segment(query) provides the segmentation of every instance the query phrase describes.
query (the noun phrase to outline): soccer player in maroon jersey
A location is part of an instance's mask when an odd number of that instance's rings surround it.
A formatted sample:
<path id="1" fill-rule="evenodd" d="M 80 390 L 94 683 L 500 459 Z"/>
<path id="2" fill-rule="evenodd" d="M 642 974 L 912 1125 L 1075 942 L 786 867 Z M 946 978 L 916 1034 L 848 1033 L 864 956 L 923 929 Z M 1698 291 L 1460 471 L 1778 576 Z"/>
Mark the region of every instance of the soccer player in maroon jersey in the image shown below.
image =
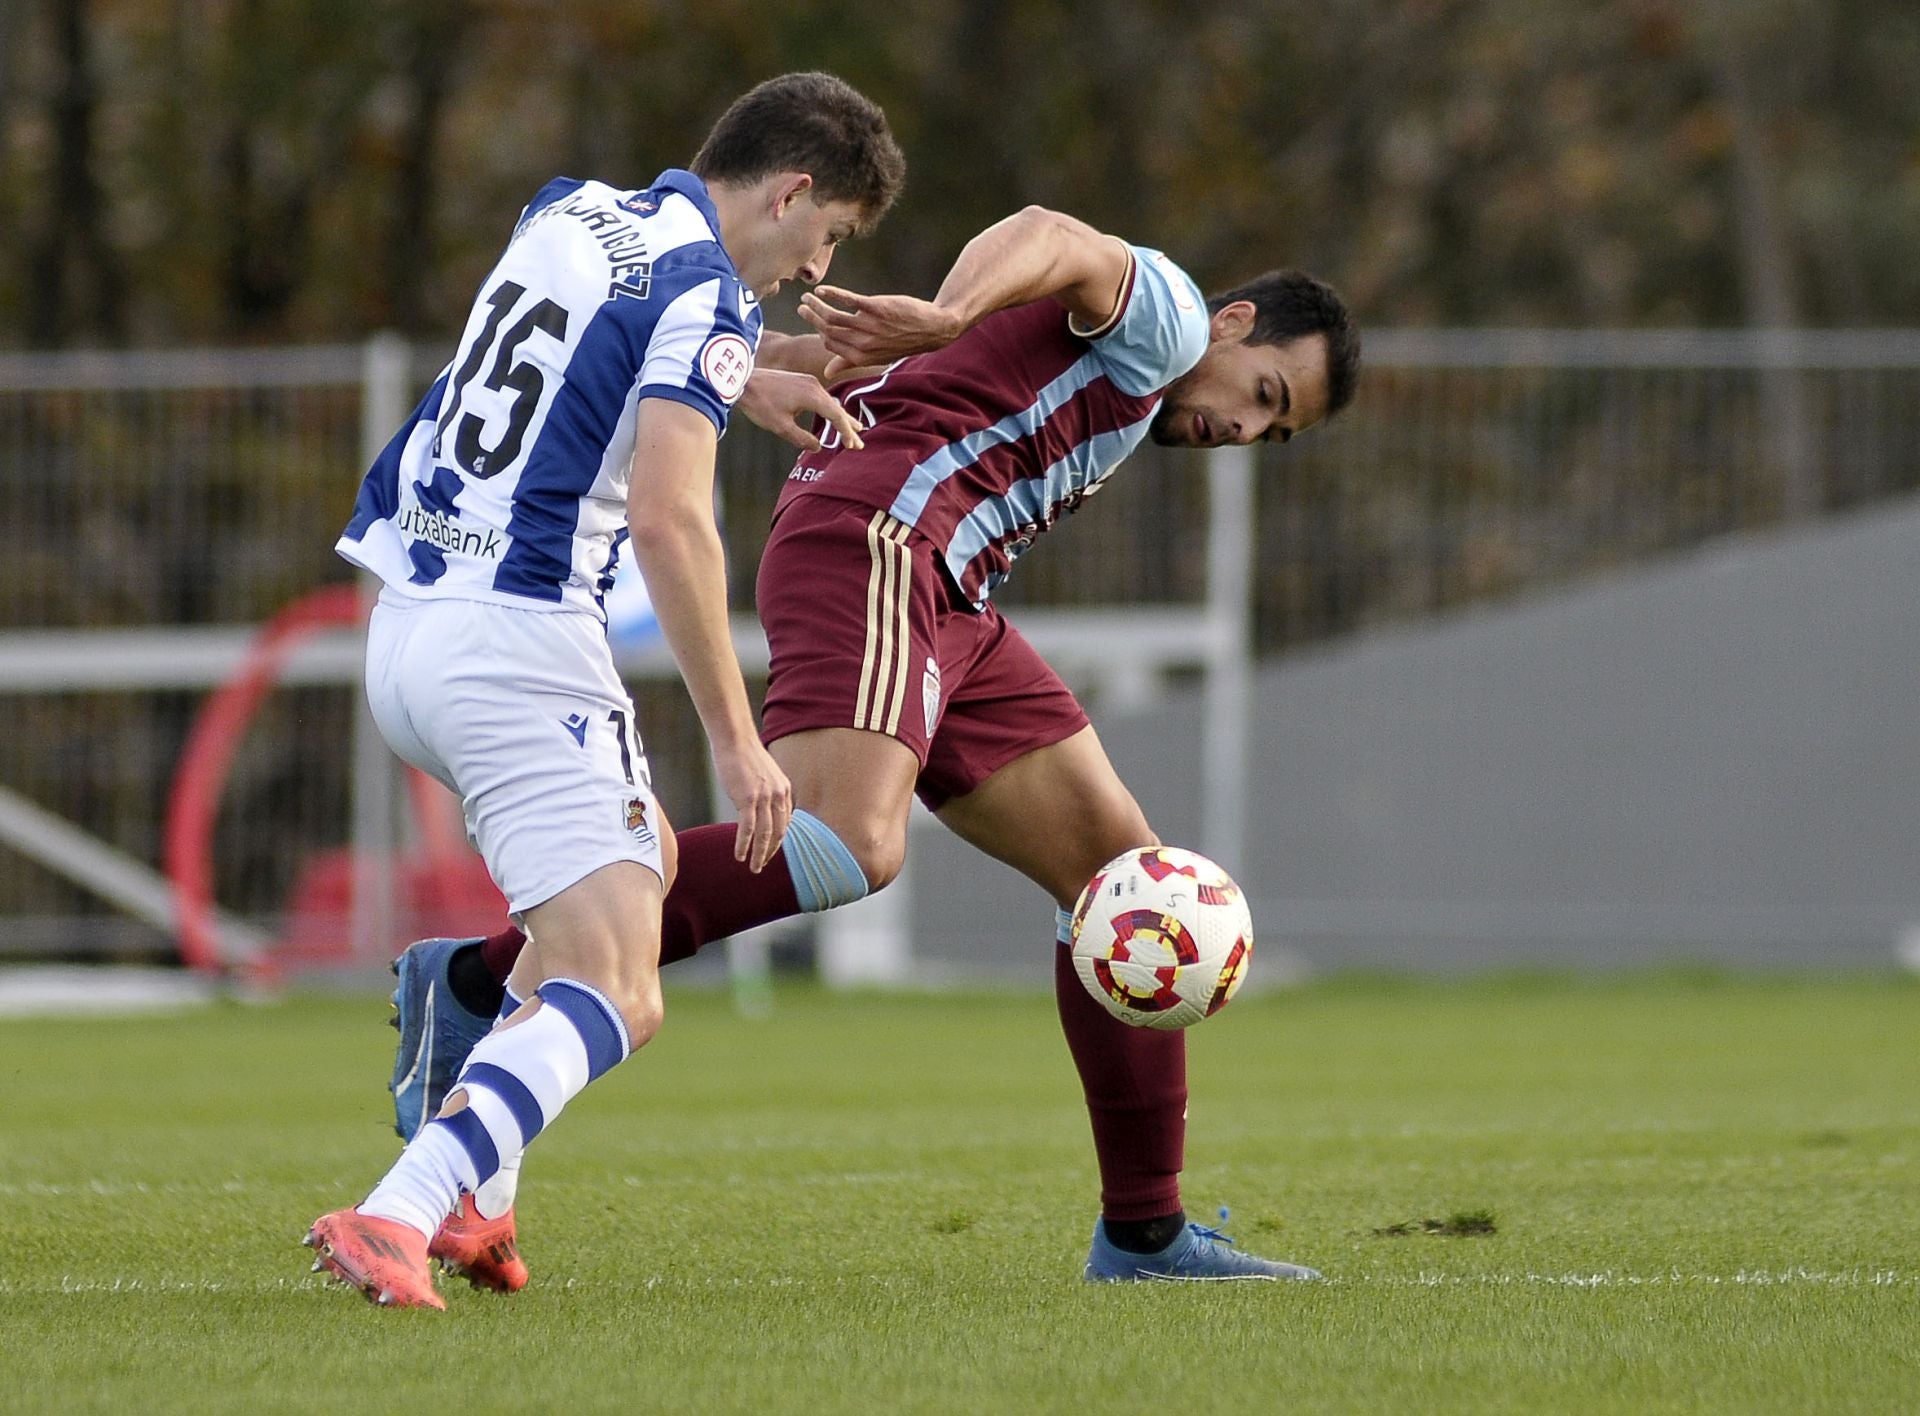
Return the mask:
<path id="1" fill-rule="evenodd" d="M 1102 863 L 1157 839 L 1071 692 L 990 600 L 1018 557 L 1093 491 L 1144 438 L 1182 447 L 1290 439 L 1345 406 L 1356 384 L 1360 338 L 1337 294 L 1301 272 L 1274 271 L 1207 300 L 1172 260 L 1033 206 L 983 232 L 965 247 L 933 301 L 820 287 L 802 300 L 815 336 L 766 340 L 761 363 L 821 374 L 864 432 L 856 449 L 832 429 L 791 469 L 759 571 L 756 602 L 772 651 L 761 735 L 792 783 L 796 808 L 783 849 L 759 872 L 738 859 L 730 823 L 678 832 L 680 871 L 664 905 L 663 964 L 756 924 L 847 903 L 889 883 L 902 867 L 913 794 L 963 839 L 1027 875 L 1056 899 L 1056 1003 L 1089 1105 L 1103 1191 L 1085 1276 L 1091 1280 L 1316 1277 L 1311 1270 L 1253 1257 L 1184 1216 L 1179 1193 L 1186 1111 L 1185 1033 L 1132 1028 L 1108 1015 L 1077 982 L 1064 943 L 1071 904 Z M 523 941 L 514 930 L 448 957 L 448 993 L 481 1012 Z"/>

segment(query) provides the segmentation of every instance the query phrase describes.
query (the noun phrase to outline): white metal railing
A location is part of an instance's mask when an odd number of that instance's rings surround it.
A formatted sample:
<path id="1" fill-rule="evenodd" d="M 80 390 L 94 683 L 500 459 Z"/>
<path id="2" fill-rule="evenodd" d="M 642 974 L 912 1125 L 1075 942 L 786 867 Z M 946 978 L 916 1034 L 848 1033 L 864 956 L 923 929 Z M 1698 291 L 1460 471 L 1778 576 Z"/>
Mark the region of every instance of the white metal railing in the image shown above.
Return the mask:
<path id="1" fill-rule="evenodd" d="M 410 349 L 406 342 L 388 334 L 364 343 L 264 349 L 206 349 L 0 353 L 0 392 L 47 391 L 83 392 L 291 388 L 353 385 L 362 382 L 372 349 Z"/>
<path id="2" fill-rule="evenodd" d="M 1691 480 L 1675 500 L 1694 507 L 1703 447 L 1728 458 L 1729 438 L 1684 422 L 1723 393 L 1726 373 L 1859 377 L 1831 423 L 1850 442 L 1831 456 L 1883 463 L 1910 444 L 1912 373 L 1920 374 L 1920 330 L 1368 330 L 1366 365 L 1412 380 L 1412 392 L 1360 403 L 1333 432 L 1286 453 L 1287 469 L 1334 469 L 1344 490 L 1327 534 L 1342 545 L 1371 529 L 1424 555 L 1485 529 L 1463 507 L 1483 480 L 1481 456 L 1504 477 L 1552 457 L 1535 449 L 1570 435 L 1566 398 L 1515 414 L 1536 379 L 1503 377 L 1501 371 L 1603 371 L 1582 387 L 1597 401 L 1619 395 L 1601 435 L 1577 445 L 1585 468 L 1614 466 L 1619 443 L 1652 422 L 1642 460 L 1681 467 Z M 323 392 L 334 421 L 311 434 L 308 455 L 346 500 L 356 473 L 401 421 L 434 363 L 432 354 L 387 335 L 363 343 L 290 349 L 0 354 L 0 522 L 34 525 L 44 487 L 63 483 L 46 459 L 57 454 L 88 473 L 87 510 L 112 512 L 118 496 L 147 497 L 256 439 L 250 411 L 200 394 L 264 405 L 267 420 L 300 418 L 299 396 Z M 1267 492 L 1285 535 L 1261 543 L 1254 456 L 1226 451 L 1209 460 L 1205 529 L 1156 517 L 1140 531 L 1167 564 L 1205 560 L 1184 604 L 1042 607 L 1014 613 L 1035 644 L 1075 682 L 1097 681 L 1108 700 L 1139 699 L 1171 670 L 1198 671 L 1206 697 L 1201 769 L 1209 811 L 1203 848 L 1232 861 L 1245 837 L 1253 587 L 1295 568 L 1270 561 L 1311 554 L 1318 531 L 1284 481 Z M 245 624 L 113 626 L 106 611 L 67 631 L 25 627 L 0 631 L 0 694 L 20 700 L 57 694 L 193 692 L 218 682 L 238 664 L 249 629 Z M 354 835 L 363 846 L 391 845 L 393 767 L 362 709 L 357 708 Z M 126 414 L 119 473 L 98 472 L 104 411 L 147 410 L 167 396 L 179 407 L 150 415 L 180 435 L 164 466 L 143 464 L 138 444 L 150 423 Z M 358 636 L 331 633 L 293 654 L 286 683 L 352 685 L 360 672 Z M 1116 547 L 1070 530 L 1035 560 L 1081 565 L 1114 559 Z M 369 946 L 381 936 L 392 882 L 368 881 L 355 930 Z M 1515 512 L 1510 536 L 1480 543 L 1479 568 L 1541 531 L 1542 510 Z M 330 535 L 302 504 L 273 525 L 307 551 Z M 622 669 L 639 680 L 672 675 L 671 657 L 658 648 L 628 657 Z M 750 619 L 736 624 L 736 646 L 750 669 L 764 666 L 765 645 Z M 1627 520 L 1648 515 L 1645 500 L 1628 489 L 1593 502 Z M 1462 397 L 1460 380 L 1483 380 L 1505 412 Z M 109 566 L 121 542 L 96 535 L 86 554 Z M 143 549 L 171 534 L 162 518 L 135 528 Z M 212 542 L 200 549 L 213 580 L 231 549 Z M 240 615 L 214 601 L 214 617 L 232 621 L 271 609 L 252 600 Z M 1450 457 L 1453 461 L 1428 497 L 1418 479 Z M 1571 490 L 1592 499 L 1594 482 L 1584 471 Z M 24 408 L 37 420 L 22 432 L 8 424 Z M 1578 530 L 1571 520 L 1545 528 L 1558 537 Z M 1767 425 L 1755 437 L 1763 446 L 1780 432 Z M 83 867 L 99 880 L 97 855 Z"/>
<path id="3" fill-rule="evenodd" d="M 1213 493 L 1205 602 L 1182 606 L 1029 609 L 1014 615 L 1028 636 L 1065 676 L 1122 703 L 1150 695 L 1169 671 L 1198 671 L 1209 703 L 1202 769 L 1212 805 L 1204 848 L 1232 859 L 1244 834 L 1251 552 L 1252 479 L 1249 459 L 1238 449 L 1217 456 L 1208 478 Z M 356 458 L 370 463 L 413 403 L 422 362 L 412 347 L 390 335 L 359 344 L 292 349 L 0 354 L 0 395 L 83 395 L 357 389 L 360 409 Z M 0 630 L 0 696 L 205 690 L 224 682 L 242 664 L 253 630 L 245 625 Z M 373 863 L 355 881 L 352 929 L 357 956 L 373 957 L 387 940 L 394 914 L 396 768 L 355 693 L 351 833 L 357 859 Z M 40 831 L 24 816 L 1 835 L 46 866 L 153 925 L 169 917 L 167 887 L 149 866 L 72 825 Z M 289 686 L 357 685 L 362 663 L 361 635 L 335 630 L 315 636 L 290 653 L 281 682 Z M 669 653 L 658 644 L 622 654 L 621 671 L 633 679 L 670 677 L 677 671 Z M 768 650 L 756 621 L 743 615 L 734 622 L 736 650 L 749 673 L 764 673 Z M 837 969 L 843 978 L 897 977 L 910 965 L 906 959 L 862 956 Z M 261 937 L 245 925 L 222 919 L 222 936 L 237 955 L 257 951 Z M 895 885 L 891 908 L 904 907 L 906 891 Z M 42 811 L 19 798 L 21 813 Z"/>
<path id="4" fill-rule="evenodd" d="M 1738 369 L 1868 370 L 1920 368 L 1920 329 L 1815 330 L 1811 329 L 1551 329 L 1487 328 L 1368 331 L 1364 337 L 1366 365 L 1385 368 Z"/>
<path id="5" fill-rule="evenodd" d="M 1022 631 L 1070 681 L 1093 685 L 1115 700 L 1137 700 L 1159 674 L 1196 669 L 1204 675 L 1209 731 L 1203 747 L 1203 771 L 1212 803 L 1205 849 L 1223 859 L 1236 859 L 1244 827 L 1250 672 L 1243 620 L 1199 608 L 1176 611 L 1036 611 L 1016 617 Z M 0 696 L 96 690 L 210 689 L 232 677 L 244 661 L 253 631 L 243 627 L 0 633 Z M 156 928 L 171 928 L 171 891 L 150 867 L 0 787 L 0 846 L 10 846 Z M 355 956 L 374 958 L 394 917 L 391 831 L 396 765 L 375 733 L 366 740 L 372 761 L 356 764 L 353 844 L 370 869 L 355 883 Z M 912 971 L 906 930 L 891 932 L 878 950 L 853 916 L 842 923 L 854 929 L 822 941 L 831 978 L 844 982 L 896 981 Z M 329 631 L 292 650 L 279 681 L 285 685 L 358 685 L 364 658 L 364 636 L 354 631 Z M 621 673 L 631 679 L 670 678 L 678 672 L 669 651 L 658 643 L 619 655 Z M 764 674 L 769 650 L 756 619 L 734 617 L 735 651 L 748 674 Z M 265 946 L 262 934 L 223 915 L 218 930 L 233 957 L 253 957 Z M 910 882 L 904 877 L 888 893 L 887 916 L 904 916 Z"/>
<path id="6" fill-rule="evenodd" d="M 1671 328 L 1571 329 L 1502 327 L 1365 330 L 1365 363 L 1372 367 L 1747 368 L 1867 369 L 1920 367 L 1920 329 L 1693 329 Z M 417 367 L 423 351 L 389 334 L 365 342 L 276 348 L 198 348 L 177 350 L 0 352 L 0 391 L 88 391 L 346 386 L 363 382 L 373 349 L 404 356 L 410 367 Z"/>

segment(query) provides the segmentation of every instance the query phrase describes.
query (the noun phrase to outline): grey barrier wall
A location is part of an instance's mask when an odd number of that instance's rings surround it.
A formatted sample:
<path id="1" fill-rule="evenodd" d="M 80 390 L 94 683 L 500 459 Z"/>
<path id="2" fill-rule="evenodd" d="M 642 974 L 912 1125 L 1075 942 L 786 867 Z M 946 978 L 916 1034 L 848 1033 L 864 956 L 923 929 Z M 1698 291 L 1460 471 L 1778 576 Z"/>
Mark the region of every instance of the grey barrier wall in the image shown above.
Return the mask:
<path id="1" fill-rule="evenodd" d="M 1920 924 L 1920 503 L 1908 500 L 1810 527 L 1745 536 L 1564 592 L 1362 636 L 1258 672 L 1249 853 L 1235 868 L 1256 901 L 1257 973 L 1284 976 L 1298 966 L 1428 969 L 1531 965 L 1611 966 L 1693 959 L 1756 966 L 1890 966 Z M 915 951 L 957 972 L 1043 978 L 1050 913 L 1042 893 L 933 829 L 915 839 Z M 1180 841 L 1199 819 L 1192 763 L 1198 711 L 1178 703 L 1100 725 L 1114 757 L 1166 839 Z"/>

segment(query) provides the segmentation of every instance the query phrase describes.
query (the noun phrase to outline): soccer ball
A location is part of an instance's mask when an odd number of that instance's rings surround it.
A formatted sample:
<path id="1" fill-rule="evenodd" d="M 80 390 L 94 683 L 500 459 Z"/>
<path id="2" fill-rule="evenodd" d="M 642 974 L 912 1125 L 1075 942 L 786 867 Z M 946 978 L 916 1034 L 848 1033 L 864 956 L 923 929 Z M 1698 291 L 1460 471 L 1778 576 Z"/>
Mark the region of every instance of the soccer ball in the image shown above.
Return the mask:
<path id="1" fill-rule="evenodd" d="M 1091 995 L 1116 1017 L 1132 1025 L 1163 1029 L 1185 1028 L 1219 1011 L 1234 996 L 1246 973 L 1253 947 L 1250 913 L 1242 892 L 1222 867 L 1198 853 L 1161 845 L 1128 851 L 1100 868 L 1078 898 L 1070 924 L 1073 966 Z"/>

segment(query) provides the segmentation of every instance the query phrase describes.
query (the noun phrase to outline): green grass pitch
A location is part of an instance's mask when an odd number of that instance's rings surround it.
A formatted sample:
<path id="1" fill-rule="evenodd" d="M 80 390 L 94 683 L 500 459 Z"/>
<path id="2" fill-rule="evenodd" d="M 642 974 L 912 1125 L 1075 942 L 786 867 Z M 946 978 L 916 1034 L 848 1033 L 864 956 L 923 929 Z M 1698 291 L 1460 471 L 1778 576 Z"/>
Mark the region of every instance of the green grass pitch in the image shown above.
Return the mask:
<path id="1" fill-rule="evenodd" d="M 1430 983 L 1346 980 L 1247 998 L 1194 1034 L 1187 1202 L 1198 1218 L 1227 1202 L 1244 1246 L 1324 1268 L 1324 1284 L 1092 1288 L 1077 1281 L 1095 1208 L 1091 1143 L 1049 999 L 976 995 L 836 998 L 795 986 L 763 1023 L 737 1019 L 722 996 L 678 991 L 659 1041 L 579 1101 L 532 1152 L 519 1214 L 534 1285 L 514 1299 L 450 1288 L 448 1314 L 382 1312 L 311 1274 L 297 1238 L 315 1213 L 359 1198 L 394 1153 L 382 1088 L 392 1042 L 376 999 L 311 998 L 138 1021 L 0 1021 L 0 1409 L 25 1411 L 744 1412 L 1891 1412 L 1920 1410 L 1920 985 L 1906 978 L 1758 979 L 1683 974 Z"/>

